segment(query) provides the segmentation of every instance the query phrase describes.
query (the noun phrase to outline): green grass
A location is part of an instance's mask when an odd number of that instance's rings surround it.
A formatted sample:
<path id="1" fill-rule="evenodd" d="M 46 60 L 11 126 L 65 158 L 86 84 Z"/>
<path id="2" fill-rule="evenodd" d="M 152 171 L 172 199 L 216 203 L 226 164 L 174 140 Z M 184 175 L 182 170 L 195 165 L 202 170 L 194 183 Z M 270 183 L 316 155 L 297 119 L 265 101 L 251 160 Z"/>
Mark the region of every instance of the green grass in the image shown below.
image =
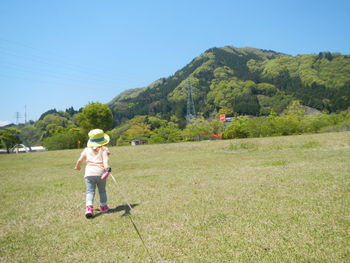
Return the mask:
<path id="1" fill-rule="evenodd" d="M 111 164 L 115 176 L 120 183 L 131 204 L 135 204 L 133 217 L 155 261 L 158 253 L 165 262 L 350 262 L 350 132 L 282 137 L 127 147 L 111 147 Z M 138 236 L 125 212 L 125 202 L 112 180 L 108 178 L 109 205 L 115 209 L 113 213 L 101 215 L 91 220 L 84 219 L 85 186 L 82 173 L 72 170 L 81 151 L 77 150 L 12 155 L 0 155 L 1 201 L 0 228 L 0 262 L 151 262 Z"/>

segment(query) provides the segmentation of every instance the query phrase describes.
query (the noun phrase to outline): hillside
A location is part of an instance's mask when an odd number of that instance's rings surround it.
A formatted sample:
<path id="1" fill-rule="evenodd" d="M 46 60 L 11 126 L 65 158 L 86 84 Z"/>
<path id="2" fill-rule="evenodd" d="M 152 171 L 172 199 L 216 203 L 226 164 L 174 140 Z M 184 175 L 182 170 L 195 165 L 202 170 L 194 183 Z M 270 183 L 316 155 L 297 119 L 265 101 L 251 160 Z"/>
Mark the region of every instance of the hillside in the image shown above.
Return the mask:
<path id="1" fill-rule="evenodd" d="M 333 112 L 345 109 L 350 106 L 350 56 L 337 53 L 322 52 L 318 54 L 291 56 L 273 51 L 256 49 L 248 47 L 240 48 L 227 46 L 222 48 L 212 48 L 206 51 L 170 77 L 160 79 L 145 87 L 127 90 L 116 97 L 108 104 L 113 112 L 116 125 L 137 115 L 174 114 L 182 119 L 186 113 L 187 86 L 191 83 L 196 111 L 203 113 L 205 117 L 218 111 L 229 114 L 267 115 L 272 110 L 278 113 L 284 110 L 291 100 L 298 99 L 305 105 L 319 110 Z"/>

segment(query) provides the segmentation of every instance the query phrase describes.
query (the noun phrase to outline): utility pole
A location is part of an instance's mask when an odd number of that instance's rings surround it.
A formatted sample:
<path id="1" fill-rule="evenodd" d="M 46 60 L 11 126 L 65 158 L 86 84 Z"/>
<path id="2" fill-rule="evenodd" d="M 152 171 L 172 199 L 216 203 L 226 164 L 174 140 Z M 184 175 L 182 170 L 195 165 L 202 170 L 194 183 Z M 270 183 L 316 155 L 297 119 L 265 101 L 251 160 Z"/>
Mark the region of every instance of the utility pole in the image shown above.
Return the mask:
<path id="1" fill-rule="evenodd" d="M 195 118 L 196 115 L 194 102 L 193 98 L 192 93 L 191 81 L 189 81 L 189 83 L 187 87 L 187 112 L 186 117 L 185 117 L 188 123 L 192 121 L 191 120 Z"/>
<path id="2" fill-rule="evenodd" d="M 27 122 L 27 106 L 25 104 L 25 125 Z"/>
<path id="3" fill-rule="evenodd" d="M 21 117 L 19 112 L 16 112 L 16 124 L 19 124 L 19 120 Z"/>

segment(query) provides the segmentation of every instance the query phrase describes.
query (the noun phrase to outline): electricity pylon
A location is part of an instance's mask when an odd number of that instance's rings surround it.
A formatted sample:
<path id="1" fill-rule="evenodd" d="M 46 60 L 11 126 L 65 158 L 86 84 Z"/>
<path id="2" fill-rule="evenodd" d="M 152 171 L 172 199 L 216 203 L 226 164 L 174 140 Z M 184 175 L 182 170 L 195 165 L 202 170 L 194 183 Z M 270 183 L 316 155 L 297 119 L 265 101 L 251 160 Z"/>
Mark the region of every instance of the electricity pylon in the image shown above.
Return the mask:
<path id="1" fill-rule="evenodd" d="M 187 113 L 185 119 L 186 117 L 187 122 L 191 122 L 191 120 L 195 118 L 196 115 L 194 102 L 192 94 L 192 90 L 191 83 L 189 80 L 189 83 L 187 87 Z"/>

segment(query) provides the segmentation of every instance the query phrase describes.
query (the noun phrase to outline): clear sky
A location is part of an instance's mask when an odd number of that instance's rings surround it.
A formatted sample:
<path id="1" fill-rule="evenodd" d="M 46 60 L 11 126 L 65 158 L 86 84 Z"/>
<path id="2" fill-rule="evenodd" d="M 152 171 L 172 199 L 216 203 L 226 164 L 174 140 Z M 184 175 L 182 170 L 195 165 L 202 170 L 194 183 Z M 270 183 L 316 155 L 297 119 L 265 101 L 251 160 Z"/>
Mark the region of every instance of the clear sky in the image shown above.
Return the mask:
<path id="1" fill-rule="evenodd" d="M 317 53 L 327 51 L 350 54 L 350 0 L 315 1 L 303 0 L 211 0 L 131 0 L 127 1 L 111 0 L 0 0 L 0 124 L 4 121 L 17 123 L 16 113 L 20 114 L 19 122 L 24 122 L 26 108 L 27 120 L 37 120 L 41 114 L 50 109 L 64 110 L 72 106 L 77 110 L 90 102 L 107 103 L 124 90 L 132 88 L 143 87 L 160 78 L 170 76 L 187 64 L 194 58 L 210 48 L 228 46 L 243 47 L 247 46 L 264 49 L 268 49 L 292 55 Z"/>

